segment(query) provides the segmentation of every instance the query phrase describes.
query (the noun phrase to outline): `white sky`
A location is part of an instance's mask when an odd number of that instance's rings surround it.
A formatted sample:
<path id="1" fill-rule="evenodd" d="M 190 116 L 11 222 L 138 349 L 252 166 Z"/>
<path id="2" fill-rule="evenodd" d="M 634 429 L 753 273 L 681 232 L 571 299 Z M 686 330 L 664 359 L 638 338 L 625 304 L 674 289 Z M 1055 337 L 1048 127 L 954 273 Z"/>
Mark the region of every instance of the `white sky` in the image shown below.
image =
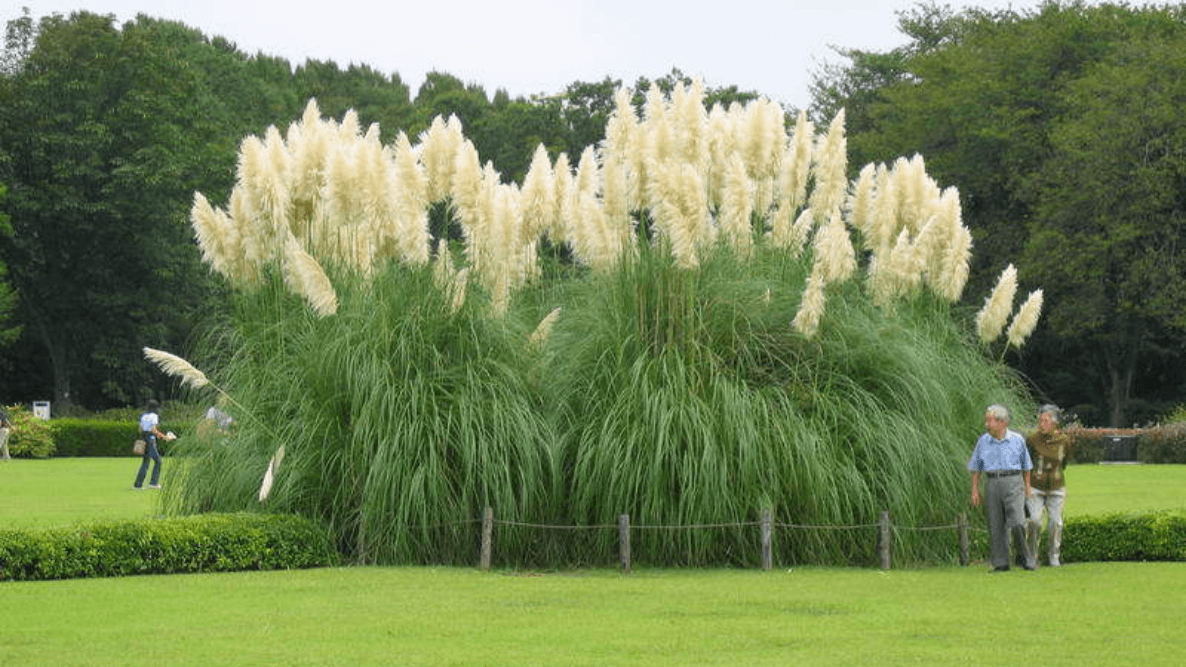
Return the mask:
<path id="1" fill-rule="evenodd" d="M 489 96 L 502 87 L 513 97 L 558 93 L 574 81 L 597 82 L 609 76 L 630 87 L 641 76 L 653 79 L 667 74 L 673 66 L 713 87 L 735 85 L 799 109 L 808 106 L 811 74 L 825 62 L 842 62 L 829 46 L 885 51 L 907 41 L 897 30 L 897 12 L 917 5 L 914 0 L 528 0 L 416 0 L 412 1 L 288 0 L 281 2 L 211 0 L 12 0 L 0 17 L 5 22 L 21 15 L 21 7 L 29 7 L 35 20 L 55 12 L 67 15 L 76 10 L 115 15 L 120 25 L 140 13 L 181 22 L 209 36 L 224 36 L 245 53 L 281 56 L 296 67 L 307 59 L 332 60 L 340 67 L 363 63 L 385 74 L 398 73 L 414 97 L 427 72 L 440 71 L 483 86 Z M 1029 11 L 1040 5 L 1040 0 L 937 0 L 938 5 Z"/>

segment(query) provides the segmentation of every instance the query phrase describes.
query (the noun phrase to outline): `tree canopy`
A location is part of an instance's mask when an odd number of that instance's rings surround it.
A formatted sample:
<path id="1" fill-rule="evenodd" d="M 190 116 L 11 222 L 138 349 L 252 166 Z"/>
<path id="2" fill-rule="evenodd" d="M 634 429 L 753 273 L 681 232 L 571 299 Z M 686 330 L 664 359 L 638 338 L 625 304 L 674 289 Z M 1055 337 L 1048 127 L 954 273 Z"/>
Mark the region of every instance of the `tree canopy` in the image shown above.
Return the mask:
<path id="1" fill-rule="evenodd" d="M 1048 2 L 1033 12 L 967 10 L 961 13 L 925 4 L 901 15 L 900 27 L 911 43 L 890 53 L 843 52 L 852 64 L 822 73 L 816 80 L 817 114 L 841 104 L 850 112 L 850 144 L 857 160 L 878 160 L 895 154 L 925 153 L 929 172 L 956 185 L 978 250 L 972 285 L 985 285 L 1010 261 L 1047 293 L 1049 318 L 1018 364 L 1047 398 L 1071 407 L 1092 422 L 1122 425 L 1154 418 L 1180 399 L 1186 382 L 1186 327 L 1178 305 L 1186 298 L 1181 253 L 1186 122 L 1179 110 L 1186 92 L 1186 24 L 1182 7 L 1136 9 L 1123 5 Z"/>

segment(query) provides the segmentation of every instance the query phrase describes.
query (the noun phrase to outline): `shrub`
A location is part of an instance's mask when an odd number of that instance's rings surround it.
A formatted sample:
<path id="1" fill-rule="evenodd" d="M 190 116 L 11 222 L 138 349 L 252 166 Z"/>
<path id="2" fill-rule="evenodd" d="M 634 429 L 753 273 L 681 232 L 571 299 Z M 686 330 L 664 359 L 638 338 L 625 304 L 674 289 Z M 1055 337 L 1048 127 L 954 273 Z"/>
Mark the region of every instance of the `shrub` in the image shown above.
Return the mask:
<path id="1" fill-rule="evenodd" d="M 1186 463 L 1186 422 L 1178 422 L 1147 429 L 1142 432 L 1137 450 L 1139 460 L 1146 463 Z"/>
<path id="2" fill-rule="evenodd" d="M 13 426 L 8 442 L 10 453 L 13 457 L 34 458 L 49 458 L 55 454 L 56 448 L 49 423 L 37 417 L 20 405 L 14 405 L 6 408 Z"/>
<path id="3" fill-rule="evenodd" d="M 1074 449 L 1072 459 L 1075 463 L 1096 463 L 1107 459 L 1108 448 L 1107 439 L 1112 436 L 1132 436 L 1137 438 L 1136 456 L 1138 460 L 1144 463 L 1186 463 L 1186 423 L 1171 423 L 1166 425 L 1143 429 L 1100 429 L 1068 428 L 1066 432 L 1072 441 Z"/>
<path id="4" fill-rule="evenodd" d="M 237 513 L 137 521 L 103 522 L 65 528 L 19 531 L 0 531 L 0 580 L 33 580 L 147 574 L 285 569 L 327 566 L 337 561 L 329 535 L 322 526 L 308 519 L 290 515 Z"/>
<path id="5" fill-rule="evenodd" d="M 1108 561 L 1186 561 L 1186 513 L 1162 511 L 1136 514 L 1113 514 L 1071 518 L 1066 521 L 1062 551 L 1063 562 Z"/>
<path id="6" fill-rule="evenodd" d="M 1167 424 L 1181 424 L 1186 423 L 1186 404 L 1181 404 L 1174 408 L 1165 415 L 1161 421 Z"/>

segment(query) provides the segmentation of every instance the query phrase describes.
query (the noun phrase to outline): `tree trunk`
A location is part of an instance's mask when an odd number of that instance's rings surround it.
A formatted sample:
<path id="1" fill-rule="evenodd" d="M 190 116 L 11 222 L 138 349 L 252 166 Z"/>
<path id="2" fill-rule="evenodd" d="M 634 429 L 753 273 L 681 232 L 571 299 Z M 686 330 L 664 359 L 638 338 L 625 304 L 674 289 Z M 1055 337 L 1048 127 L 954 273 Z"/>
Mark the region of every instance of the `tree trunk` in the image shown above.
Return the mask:
<path id="1" fill-rule="evenodd" d="M 45 323 L 45 319 L 38 313 L 33 316 L 41 340 L 45 347 L 50 359 L 53 376 L 53 402 L 50 408 L 55 412 L 66 412 L 72 405 L 70 376 L 71 375 L 69 346 L 65 340 L 65 335 L 57 334 Z"/>
<path id="2" fill-rule="evenodd" d="M 1126 421 L 1127 406 L 1131 395 L 1131 389 L 1137 358 L 1137 345 L 1133 344 L 1128 340 L 1124 340 L 1118 345 L 1105 350 L 1105 358 L 1109 382 L 1108 393 L 1109 415 L 1109 427 L 1120 428 L 1127 426 Z"/>

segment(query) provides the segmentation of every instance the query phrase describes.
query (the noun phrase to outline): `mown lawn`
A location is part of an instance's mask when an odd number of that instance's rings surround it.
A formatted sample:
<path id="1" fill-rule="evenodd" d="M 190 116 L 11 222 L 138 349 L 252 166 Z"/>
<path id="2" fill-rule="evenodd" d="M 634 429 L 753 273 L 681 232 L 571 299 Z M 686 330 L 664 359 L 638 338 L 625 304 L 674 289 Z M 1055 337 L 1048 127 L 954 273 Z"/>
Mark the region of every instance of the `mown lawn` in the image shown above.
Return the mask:
<path id="1" fill-rule="evenodd" d="M 319 665 L 969 665 L 1181 665 L 1181 619 L 1186 617 L 1186 563 L 1074 563 L 1058 568 L 990 574 L 983 565 L 890 570 L 799 567 L 762 570 L 638 569 L 627 576 L 612 570 L 532 572 L 423 567 L 354 567 L 293 571 L 0 583 L 0 666 Z M 130 490 L 136 459 L 64 459 L 0 463 L 0 527 L 68 524 L 86 520 L 153 516 L 156 492 Z M 1186 466 L 1076 466 L 1067 471 L 1072 490 L 1067 514 L 1182 508 Z"/>
<path id="2" fill-rule="evenodd" d="M 905 665 L 1016 665 L 1040 660 L 1041 665 L 1181 665 L 1181 619 L 1186 616 L 1186 563 L 1093 563 L 992 574 L 982 567 L 893 570 L 799 568 L 774 570 L 637 570 L 628 576 L 605 570 L 556 573 L 483 572 L 461 568 L 331 568 L 305 571 L 161 576 L 0 584 L 0 607 L 4 612 L 0 665 L 120 666 L 297 665 Z"/>
<path id="3" fill-rule="evenodd" d="M 140 518 L 157 514 L 156 500 L 159 492 L 152 490 L 135 491 L 131 487 L 140 459 L 130 458 L 68 458 L 44 460 L 15 460 L 0 463 L 0 527 L 28 527 L 62 525 L 95 519 Z M 1118 511 L 1142 511 L 1164 509 L 1186 509 L 1186 465 L 1108 465 L 1085 464 L 1072 466 L 1067 470 L 1068 496 L 1065 511 L 1068 516 L 1092 515 Z M 163 483 L 169 484 L 169 473 L 179 462 L 165 458 Z"/>

